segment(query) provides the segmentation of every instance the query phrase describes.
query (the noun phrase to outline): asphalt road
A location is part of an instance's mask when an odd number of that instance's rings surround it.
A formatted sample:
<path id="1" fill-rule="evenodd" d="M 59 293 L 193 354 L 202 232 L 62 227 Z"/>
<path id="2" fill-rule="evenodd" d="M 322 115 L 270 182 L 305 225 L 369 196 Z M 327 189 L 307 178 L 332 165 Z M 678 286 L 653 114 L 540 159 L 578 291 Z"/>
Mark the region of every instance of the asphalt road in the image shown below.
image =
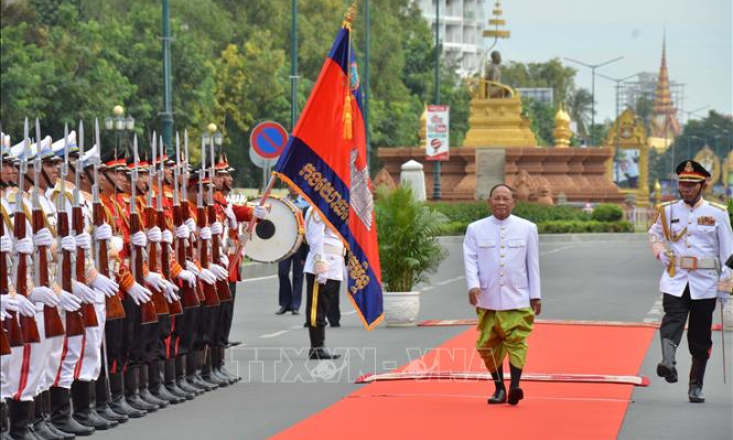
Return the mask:
<path id="1" fill-rule="evenodd" d="M 327 346 L 344 355 L 344 361 L 336 363 L 334 368 L 325 368 L 326 364 L 307 360 L 308 339 L 303 316 L 276 315 L 278 281 L 275 275 L 261 274 L 238 285 L 233 339 L 247 344 L 232 351 L 230 363 L 244 379 L 238 384 L 203 395 L 192 401 L 149 415 L 93 437 L 105 440 L 124 439 L 265 439 L 326 408 L 358 388 L 353 381 L 363 373 L 384 372 L 405 364 L 467 329 L 463 327 L 432 327 L 392 329 L 381 326 L 367 333 L 342 294 L 342 328 L 327 329 Z M 543 318 L 646 322 L 660 320 L 657 285 L 661 269 L 651 257 L 644 237 L 586 237 L 543 237 L 541 244 L 541 268 L 543 284 Z M 620 434 L 619 439 L 726 440 L 733 438 L 732 343 L 733 333 L 727 332 L 728 384 L 723 384 L 721 359 L 718 351 L 720 332 L 714 333 L 715 355 L 709 364 L 705 387 L 707 403 L 695 406 L 687 402 L 685 377 L 689 367 L 686 342 L 679 349 L 680 382 L 671 386 L 655 376 L 655 367 L 660 357 L 658 338 L 653 341 L 640 373 L 651 378 L 651 387 L 636 388 Z M 443 240 L 449 255 L 421 296 L 421 319 L 474 318 L 473 310 L 467 303 L 461 253 L 461 238 Z"/>

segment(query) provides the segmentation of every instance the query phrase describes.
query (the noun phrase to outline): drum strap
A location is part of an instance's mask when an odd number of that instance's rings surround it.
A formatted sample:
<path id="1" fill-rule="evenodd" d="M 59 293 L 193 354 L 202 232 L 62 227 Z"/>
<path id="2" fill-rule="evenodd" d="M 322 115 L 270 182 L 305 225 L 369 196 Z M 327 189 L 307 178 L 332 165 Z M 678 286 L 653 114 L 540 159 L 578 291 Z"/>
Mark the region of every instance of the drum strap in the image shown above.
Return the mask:
<path id="1" fill-rule="evenodd" d="M 313 288 L 311 308 L 310 317 L 310 326 L 315 328 L 317 326 L 316 322 L 317 312 L 318 300 L 319 286 L 320 284 L 315 279 Z"/>

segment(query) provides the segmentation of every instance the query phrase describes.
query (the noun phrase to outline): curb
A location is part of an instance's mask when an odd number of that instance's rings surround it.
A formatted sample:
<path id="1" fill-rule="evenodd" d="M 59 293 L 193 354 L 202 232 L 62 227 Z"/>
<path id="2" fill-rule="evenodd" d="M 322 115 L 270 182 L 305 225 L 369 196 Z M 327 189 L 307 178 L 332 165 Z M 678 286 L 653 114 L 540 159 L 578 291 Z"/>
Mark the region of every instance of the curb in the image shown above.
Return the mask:
<path id="1" fill-rule="evenodd" d="M 584 234 L 539 234 L 540 243 L 571 243 L 594 242 L 648 242 L 648 235 L 645 233 L 588 233 Z M 437 238 L 441 244 L 450 245 L 462 244 L 465 236 L 442 236 Z"/>

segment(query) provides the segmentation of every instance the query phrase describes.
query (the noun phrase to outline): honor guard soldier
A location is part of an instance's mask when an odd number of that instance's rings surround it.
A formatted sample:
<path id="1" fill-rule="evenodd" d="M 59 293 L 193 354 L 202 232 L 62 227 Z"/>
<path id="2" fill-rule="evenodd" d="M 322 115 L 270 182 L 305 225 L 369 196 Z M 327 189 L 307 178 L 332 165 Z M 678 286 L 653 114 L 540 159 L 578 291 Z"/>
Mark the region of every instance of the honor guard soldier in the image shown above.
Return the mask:
<path id="1" fill-rule="evenodd" d="M 305 264 L 307 296 L 306 311 L 306 325 L 309 331 L 310 345 L 309 358 L 314 360 L 329 359 L 337 359 L 341 355 L 329 353 L 325 346 L 325 336 L 326 316 L 332 303 L 339 294 L 340 286 L 344 276 L 345 262 L 345 247 L 339 237 L 326 225 L 318 212 L 312 206 L 306 213 L 306 239 L 310 248 Z"/>
<path id="2" fill-rule="evenodd" d="M 662 351 L 662 360 L 657 367 L 657 374 L 671 384 L 678 381 L 675 356 L 688 320 L 687 341 L 692 360 L 689 378 L 688 398 L 690 402 L 701 403 L 705 400 L 702 393 L 704 374 L 712 346 L 712 318 L 718 296 L 727 299 L 730 290 L 724 292 L 724 286 L 729 284 L 731 276 L 730 269 L 722 265 L 733 253 L 733 235 L 726 206 L 706 201 L 702 198 L 710 173 L 700 164 L 690 159 L 679 164 L 676 169 L 679 185 L 680 200 L 659 205 L 656 219 L 649 231 L 650 242 L 655 256 L 665 268 L 659 286 L 663 296 L 664 315 L 660 328 Z"/>

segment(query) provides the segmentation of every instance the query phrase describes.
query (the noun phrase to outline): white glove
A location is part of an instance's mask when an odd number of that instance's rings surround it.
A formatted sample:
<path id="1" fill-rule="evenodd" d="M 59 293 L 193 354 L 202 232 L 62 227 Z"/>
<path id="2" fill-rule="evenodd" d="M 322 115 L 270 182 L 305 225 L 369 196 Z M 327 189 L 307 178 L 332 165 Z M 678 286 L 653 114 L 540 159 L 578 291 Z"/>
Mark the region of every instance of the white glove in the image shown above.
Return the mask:
<path id="1" fill-rule="evenodd" d="M 210 285 L 213 285 L 216 281 L 216 277 L 210 270 L 203 268 L 199 274 L 199 278 L 206 283 Z"/>
<path id="2" fill-rule="evenodd" d="M 154 243 L 158 243 L 161 241 L 162 237 L 162 233 L 159 227 L 155 226 L 156 227 L 149 228 L 147 232 L 147 237 L 150 242 Z"/>
<path id="3" fill-rule="evenodd" d="M 110 243 L 113 249 L 115 249 L 118 253 L 122 251 L 124 247 L 124 242 L 122 237 L 118 236 L 114 236 L 110 239 Z"/>
<path id="4" fill-rule="evenodd" d="M 184 223 L 188 228 L 190 232 L 195 231 L 196 229 L 196 225 L 193 219 L 191 218 L 187 218 Z"/>
<path id="5" fill-rule="evenodd" d="M 224 268 L 228 268 L 230 263 L 228 257 L 224 254 L 223 253 L 220 257 L 220 261 L 222 265 Z"/>
<path id="6" fill-rule="evenodd" d="M 106 297 L 111 297 L 117 294 L 119 290 L 119 284 L 104 275 L 98 273 L 91 285 L 93 288 L 102 292 L 103 292 Z"/>
<path id="7" fill-rule="evenodd" d="M 254 208 L 253 212 L 253 216 L 257 219 L 261 219 L 265 218 L 268 213 L 267 209 L 265 206 L 261 205 L 256 205 Z"/>
<path id="8" fill-rule="evenodd" d="M 56 307 L 59 303 L 59 298 L 51 288 L 43 286 L 38 286 L 33 288 L 28 296 L 29 300 L 35 303 L 42 303 L 47 306 L 52 307 Z"/>
<path id="9" fill-rule="evenodd" d="M 162 232 L 162 242 L 170 244 L 174 243 L 173 242 L 173 235 L 171 231 L 167 229 Z"/>
<path id="10" fill-rule="evenodd" d="M 4 322 L 4 321 L 10 317 L 10 315 L 4 311 L 0 310 L 0 321 Z"/>
<path id="11" fill-rule="evenodd" d="M 27 237 L 16 241 L 14 247 L 15 252 L 20 254 L 27 255 L 32 254 L 33 250 L 33 241 L 31 238 Z"/>
<path id="12" fill-rule="evenodd" d="M 182 270 L 179 274 L 178 278 L 189 285 L 191 288 L 195 287 L 196 283 L 196 276 L 192 271 L 186 270 Z"/>
<path id="13" fill-rule="evenodd" d="M 97 295 L 95 291 L 84 284 L 77 282 L 79 281 L 74 281 L 73 288 L 73 293 L 85 303 L 95 303 Z"/>
<path id="14" fill-rule="evenodd" d="M 2 299 L 0 301 L 0 312 L 4 313 L 11 312 L 19 312 L 19 304 L 15 297 L 22 295 L 9 296 L 11 295 L 2 295 Z"/>
<path id="15" fill-rule="evenodd" d="M 140 305 L 142 303 L 146 303 L 150 301 L 152 294 L 150 291 L 135 281 L 132 286 L 128 289 L 126 293 L 132 298 L 136 305 Z"/>
<path id="16" fill-rule="evenodd" d="M 200 271 L 197 265 L 191 261 L 186 261 L 185 268 L 196 276 L 198 277 L 200 275 Z"/>
<path id="17" fill-rule="evenodd" d="M 19 313 L 24 316 L 29 317 L 35 317 L 36 309 L 34 303 L 27 298 L 22 295 L 17 294 L 19 295 L 15 295 L 15 299 L 18 304 L 19 308 Z"/>
<path id="18" fill-rule="evenodd" d="M 212 223 L 210 227 L 211 233 L 213 235 L 221 235 L 223 232 L 223 227 L 221 223 L 217 221 L 213 223 Z"/>
<path id="19" fill-rule="evenodd" d="M 324 274 L 328 271 L 329 267 L 328 263 L 327 262 L 322 260 L 323 261 L 316 261 L 314 265 L 314 273 L 318 275 L 320 274 Z"/>
<path id="20" fill-rule="evenodd" d="M 66 236 L 61 239 L 61 249 L 65 251 L 71 252 L 75 252 L 76 248 L 76 241 L 74 236 Z"/>
<path id="21" fill-rule="evenodd" d="M 147 244 L 147 239 L 145 233 L 141 231 L 138 232 L 132 235 L 131 240 L 133 244 L 134 245 L 138 247 L 145 247 Z"/>
<path id="22" fill-rule="evenodd" d="M 229 227 L 236 228 L 238 222 L 232 208 L 232 204 L 228 204 L 224 211 L 229 223 Z"/>
<path id="23" fill-rule="evenodd" d="M 190 237 L 190 231 L 189 227 L 185 224 L 181 224 L 180 226 L 175 227 L 174 231 L 176 238 L 182 239 L 186 239 Z"/>
<path id="24" fill-rule="evenodd" d="M 717 297 L 721 303 L 722 306 L 725 306 L 726 302 L 732 297 L 731 293 L 729 292 L 718 290 L 717 293 Z"/>
<path id="25" fill-rule="evenodd" d="M 158 291 L 162 291 L 166 288 L 165 281 L 162 276 L 155 272 L 150 271 L 145 278 L 145 282 L 151 287 Z"/>
<path id="26" fill-rule="evenodd" d="M 202 240 L 210 240 L 212 236 L 212 233 L 210 228 L 208 227 L 204 227 L 199 229 L 199 238 Z"/>
<path id="27" fill-rule="evenodd" d="M 91 236 L 88 232 L 84 232 L 75 236 L 75 241 L 76 247 L 81 248 L 85 250 L 87 250 L 91 249 Z"/>
<path id="28" fill-rule="evenodd" d="M 317 275 L 316 280 L 318 284 L 324 285 L 326 284 L 328 280 L 326 274 L 324 273 L 322 273 Z"/>
<path id="29" fill-rule="evenodd" d="M 222 267 L 216 264 L 211 264 L 209 267 L 209 271 L 213 273 L 219 281 L 220 280 L 226 280 L 228 277 L 228 271 Z"/>
<path id="30" fill-rule="evenodd" d="M 3 235 L 0 239 L 0 252 L 4 253 L 8 253 L 12 252 L 13 247 L 12 243 L 12 239 L 8 236 L 7 235 Z"/>
<path id="31" fill-rule="evenodd" d="M 68 292 L 62 290 L 59 295 L 60 302 L 59 303 L 59 307 L 65 311 L 69 312 L 73 312 L 79 310 L 81 306 L 82 300 L 76 296 Z"/>
<path id="32" fill-rule="evenodd" d="M 112 237 L 112 229 L 110 225 L 106 223 L 102 223 L 104 224 L 95 227 L 94 232 L 94 239 L 99 241 L 100 240 L 110 240 Z"/>
<path id="33" fill-rule="evenodd" d="M 33 242 L 35 246 L 44 246 L 49 247 L 52 245 L 54 238 L 50 231 L 46 228 L 43 228 L 33 235 Z"/>
<path id="34" fill-rule="evenodd" d="M 670 256 L 668 252 L 667 251 L 663 251 L 658 254 L 658 258 L 659 260 L 666 269 L 670 266 Z"/>
<path id="35" fill-rule="evenodd" d="M 172 303 L 180 300 L 180 298 L 177 294 L 177 291 L 169 290 L 165 290 L 164 293 L 166 300 L 168 303 Z"/>

